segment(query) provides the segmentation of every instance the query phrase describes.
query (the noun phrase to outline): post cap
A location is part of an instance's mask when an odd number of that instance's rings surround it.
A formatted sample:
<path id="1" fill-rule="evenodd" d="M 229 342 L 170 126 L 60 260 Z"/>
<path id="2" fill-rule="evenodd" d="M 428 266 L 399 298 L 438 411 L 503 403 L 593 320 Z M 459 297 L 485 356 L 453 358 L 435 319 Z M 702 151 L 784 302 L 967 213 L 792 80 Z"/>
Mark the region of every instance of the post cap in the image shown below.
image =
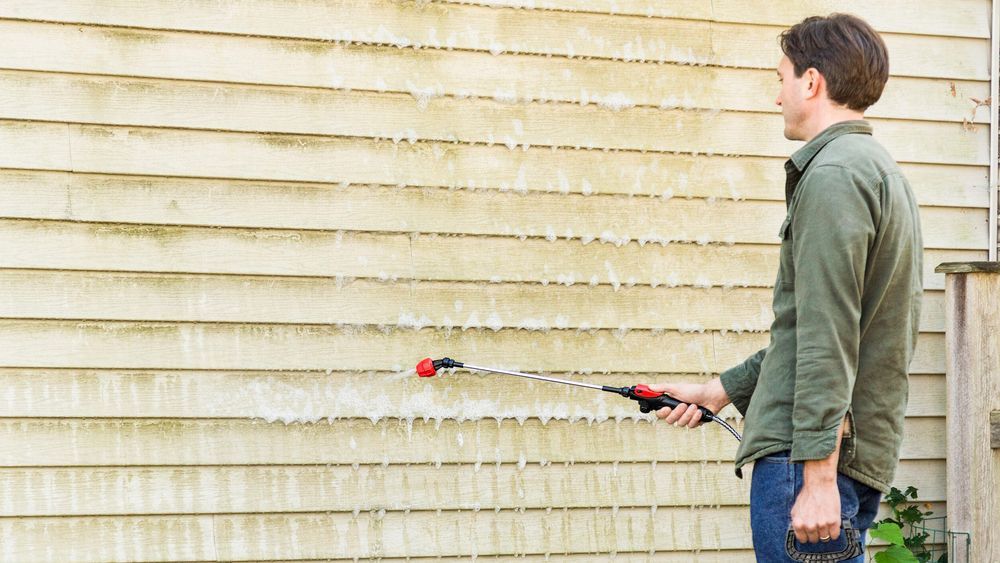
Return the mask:
<path id="1" fill-rule="evenodd" d="M 1000 262 L 948 262 L 938 265 L 935 269 L 936 273 L 954 274 L 955 273 L 1000 273 Z"/>

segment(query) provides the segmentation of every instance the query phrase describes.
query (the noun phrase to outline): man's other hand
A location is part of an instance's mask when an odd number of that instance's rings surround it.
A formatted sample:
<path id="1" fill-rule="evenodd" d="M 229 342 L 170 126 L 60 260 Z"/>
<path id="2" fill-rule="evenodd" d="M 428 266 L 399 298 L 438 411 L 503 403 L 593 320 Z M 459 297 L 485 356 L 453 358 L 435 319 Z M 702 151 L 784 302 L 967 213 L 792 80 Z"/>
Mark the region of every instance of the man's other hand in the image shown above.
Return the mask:
<path id="1" fill-rule="evenodd" d="M 797 540 L 801 543 L 817 543 L 823 541 L 837 540 L 841 533 L 840 495 L 836 479 L 808 484 L 804 484 L 798 495 L 791 511 L 791 522 Z"/>

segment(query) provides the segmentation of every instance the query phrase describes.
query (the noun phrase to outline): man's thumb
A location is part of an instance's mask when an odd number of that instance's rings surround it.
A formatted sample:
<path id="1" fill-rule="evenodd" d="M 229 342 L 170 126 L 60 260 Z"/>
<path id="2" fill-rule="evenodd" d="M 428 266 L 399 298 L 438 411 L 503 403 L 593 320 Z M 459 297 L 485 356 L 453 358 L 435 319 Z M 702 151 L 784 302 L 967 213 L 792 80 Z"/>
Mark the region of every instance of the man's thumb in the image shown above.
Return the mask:
<path id="1" fill-rule="evenodd" d="M 676 387 L 671 384 L 651 384 L 647 386 L 653 391 L 668 394 L 674 396 L 677 391 Z"/>

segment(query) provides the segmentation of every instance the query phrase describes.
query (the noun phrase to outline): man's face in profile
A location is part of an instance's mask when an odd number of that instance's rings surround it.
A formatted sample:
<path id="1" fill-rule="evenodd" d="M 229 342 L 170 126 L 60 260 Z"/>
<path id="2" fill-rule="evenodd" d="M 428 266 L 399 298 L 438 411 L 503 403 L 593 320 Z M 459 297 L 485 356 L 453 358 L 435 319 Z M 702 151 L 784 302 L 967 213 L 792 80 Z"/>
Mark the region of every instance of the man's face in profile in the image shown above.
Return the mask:
<path id="1" fill-rule="evenodd" d="M 793 64 L 787 56 L 783 56 L 777 67 L 777 74 L 780 85 L 780 90 L 775 102 L 781 108 L 784 121 L 784 136 L 790 140 L 805 140 L 800 131 L 804 118 L 804 103 L 803 90 L 808 88 L 803 83 L 805 79 L 805 74 L 801 78 L 795 76 Z"/>

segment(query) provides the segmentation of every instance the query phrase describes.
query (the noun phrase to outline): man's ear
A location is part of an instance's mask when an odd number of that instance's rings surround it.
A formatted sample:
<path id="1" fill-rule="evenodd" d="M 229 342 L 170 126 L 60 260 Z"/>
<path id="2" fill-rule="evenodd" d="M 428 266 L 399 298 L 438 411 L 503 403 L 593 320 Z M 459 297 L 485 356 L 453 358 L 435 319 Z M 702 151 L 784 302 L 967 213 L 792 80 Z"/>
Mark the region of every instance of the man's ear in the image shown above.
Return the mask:
<path id="1" fill-rule="evenodd" d="M 801 80 L 803 88 L 802 94 L 804 99 L 811 99 L 819 95 L 821 90 L 821 85 L 825 86 L 823 77 L 816 68 L 810 66 L 803 74 Z"/>

